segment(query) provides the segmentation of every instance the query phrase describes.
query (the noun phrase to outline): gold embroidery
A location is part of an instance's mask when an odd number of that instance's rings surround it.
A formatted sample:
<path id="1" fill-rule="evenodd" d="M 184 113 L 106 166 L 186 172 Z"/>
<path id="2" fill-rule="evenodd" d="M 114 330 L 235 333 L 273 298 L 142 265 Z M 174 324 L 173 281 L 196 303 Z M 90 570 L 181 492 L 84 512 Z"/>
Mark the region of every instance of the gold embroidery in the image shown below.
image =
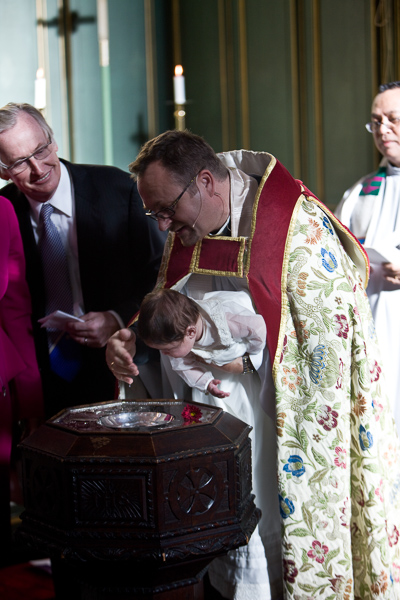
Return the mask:
<path id="1" fill-rule="evenodd" d="M 272 372 L 274 383 L 276 382 L 277 374 L 283 347 L 283 342 L 286 331 L 286 325 L 288 313 L 287 296 L 287 279 L 289 260 L 291 249 L 294 228 L 300 208 L 304 200 L 304 196 L 302 193 L 297 201 L 292 214 L 286 240 L 282 267 L 281 284 L 281 318 L 278 338 L 277 347 L 274 359 L 273 358 Z"/>
<path id="2" fill-rule="evenodd" d="M 276 164 L 277 159 L 270 154 L 271 160 L 268 166 L 263 175 L 255 197 L 253 208 L 251 226 L 251 231 L 250 236 L 248 242 L 248 254 L 245 269 L 246 278 L 250 270 L 251 250 L 252 241 L 255 233 L 256 225 L 256 220 L 258 208 L 259 200 L 264 186 L 268 178 Z"/>
<path id="3" fill-rule="evenodd" d="M 199 267 L 203 239 L 197 242 L 193 253 L 190 265 L 190 272 L 194 274 L 202 274 L 235 277 L 243 277 L 244 275 L 245 253 L 246 255 L 247 238 L 241 236 L 239 237 L 231 237 L 221 236 L 215 237 L 205 236 L 204 240 L 210 239 L 217 243 L 218 241 L 231 242 L 239 242 L 239 248 L 237 256 L 237 271 L 224 271 Z"/>
<path id="4" fill-rule="evenodd" d="M 175 233 L 169 232 L 164 248 L 164 250 L 160 267 L 155 288 L 156 289 L 164 288 L 166 283 L 166 276 L 168 269 L 171 253 L 174 243 L 175 237 Z"/>
<path id="5" fill-rule="evenodd" d="M 218 241 L 239 243 L 239 247 L 237 255 L 237 269 L 233 271 L 219 270 L 208 268 L 201 268 L 200 265 L 202 246 L 203 240 L 198 241 L 193 249 L 189 267 L 187 271 L 183 274 L 182 278 L 189 274 L 201 274 L 243 278 L 244 274 L 248 240 L 244 236 L 234 237 L 219 236 L 217 237 L 205 236 L 204 240 L 213 240 L 213 242 L 218 243 Z M 161 265 L 155 289 L 164 288 L 167 280 L 167 274 L 175 239 L 175 234 L 171 233 L 168 237 L 165 247 Z"/>

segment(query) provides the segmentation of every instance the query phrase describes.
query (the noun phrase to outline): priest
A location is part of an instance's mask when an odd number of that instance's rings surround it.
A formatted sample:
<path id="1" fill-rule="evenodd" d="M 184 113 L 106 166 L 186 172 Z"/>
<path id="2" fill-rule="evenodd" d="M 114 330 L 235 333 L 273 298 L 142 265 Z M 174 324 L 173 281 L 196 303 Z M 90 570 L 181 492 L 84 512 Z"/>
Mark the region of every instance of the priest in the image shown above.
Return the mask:
<path id="1" fill-rule="evenodd" d="M 203 139 L 188 132 L 169 131 L 146 143 L 130 169 L 137 179 L 138 189 L 149 217 L 157 220 L 160 230 L 170 230 L 157 285 L 171 287 L 198 299 L 211 290 L 245 290 L 267 325 L 267 344 L 259 373 L 261 388 L 260 396 L 247 398 L 254 412 L 253 481 L 258 506 L 264 511 L 262 519 L 248 546 L 228 555 L 211 566 L 209 579 L 224 597 L 232 599 L 301 598 L 400 598 L 400 554 L 398 525 L 400 517 L 400 462 L 399 445 L 383 383 L 381 359 L 372 327 L 372 318 L 365 291 L 369 271 L 368 259 L 355 238 L 301 182 L 294 179 L 277 159 L 268 153 L 237 151 L 216 155 Z M 134 327 L 116 332 L 107 345 L 107 363 L 118 379 L 129 384 L 140 371 L 134 361 L 137 340 Z M 245 378 L 243 361 L 237 358 L 226 368 Z M 164 387 L 164 396 L 183 393 L 167 373 L 171 389 Z"/>

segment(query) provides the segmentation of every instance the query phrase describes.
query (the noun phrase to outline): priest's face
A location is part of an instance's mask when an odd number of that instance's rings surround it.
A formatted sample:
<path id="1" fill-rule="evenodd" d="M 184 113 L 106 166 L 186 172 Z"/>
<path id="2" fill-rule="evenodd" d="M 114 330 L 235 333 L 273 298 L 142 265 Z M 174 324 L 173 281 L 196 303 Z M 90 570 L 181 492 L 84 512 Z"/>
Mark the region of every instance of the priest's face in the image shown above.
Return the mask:
<path id="1" fill-rule="evenodd" d="M 183 246 L 193 246 L 217 227 L 221 217 L 214 199 L 212 176 L 208 170 L 202 170 L 193 176 L 192 182 L 187 182 L 186 188 L 174 178 L 170 171 L 163 166 L 159 160 L 150 164 L 142 175 L 138 176 L 138 190 L 147 212 L 151 212 L 157 219 L 159 228 L 162 232 L 168 230 L 175 233 L 179 238 Z"/>
<path id="2" fill-rule="evenodd" d="M 389 162 L 400 168 L 400 88 L 394 88 L 377 95 L 373 102 L 371 114 L 371 121 L 376 124 L 373 134 L 375 144 L 380 153 L 389 160 Z"/>

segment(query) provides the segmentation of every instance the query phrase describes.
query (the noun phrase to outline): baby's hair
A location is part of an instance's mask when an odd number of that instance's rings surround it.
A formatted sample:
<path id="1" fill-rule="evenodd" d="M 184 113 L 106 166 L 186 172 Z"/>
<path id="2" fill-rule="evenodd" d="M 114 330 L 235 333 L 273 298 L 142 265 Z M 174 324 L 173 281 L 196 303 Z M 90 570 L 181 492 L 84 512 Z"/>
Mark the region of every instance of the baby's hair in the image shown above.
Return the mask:
<path id="1" fill-rule="evenodd" d="M 197 304 L 190 298 L 176 291 L 169 289 L 160 289 L 147 294 L 144 298 L 141 305 L 138 322 L 138 333 L 143 341 L 161 345 L 183 340 L 188 327 L 196 324 L 200 313 Z"/>

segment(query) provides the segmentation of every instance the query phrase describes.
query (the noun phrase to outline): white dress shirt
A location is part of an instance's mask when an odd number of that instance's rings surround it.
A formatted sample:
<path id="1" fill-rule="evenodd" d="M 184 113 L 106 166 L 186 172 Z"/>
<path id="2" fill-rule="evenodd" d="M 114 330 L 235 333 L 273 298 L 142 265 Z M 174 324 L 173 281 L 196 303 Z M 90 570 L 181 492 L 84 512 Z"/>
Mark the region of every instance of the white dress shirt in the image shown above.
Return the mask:
<path id="1" fill-rule="evenodd" d="M 59 184 L 54 194 L 48 203 L 52 205 L 54 209 L 52 216 L 52 220 L 58 230 L 66 251 L 73 297 L 73 314 L 78 317 L 84 315 L 85 311 L 79 268 L 77 232 L 75 213 L 75 199 L 73 185 L 66 166 L 60 162 L 61 172 Z M 38 244 L 39 234 L 39 222 L 40 212 L 44 203 L 36 201 L 28 197 L 27 198 L 31 208 L 31 222 L 36 242 Z M 125 326 L 120 316 L 114 310 L 109 310 L 115 316 L 121 328 Z"/>

